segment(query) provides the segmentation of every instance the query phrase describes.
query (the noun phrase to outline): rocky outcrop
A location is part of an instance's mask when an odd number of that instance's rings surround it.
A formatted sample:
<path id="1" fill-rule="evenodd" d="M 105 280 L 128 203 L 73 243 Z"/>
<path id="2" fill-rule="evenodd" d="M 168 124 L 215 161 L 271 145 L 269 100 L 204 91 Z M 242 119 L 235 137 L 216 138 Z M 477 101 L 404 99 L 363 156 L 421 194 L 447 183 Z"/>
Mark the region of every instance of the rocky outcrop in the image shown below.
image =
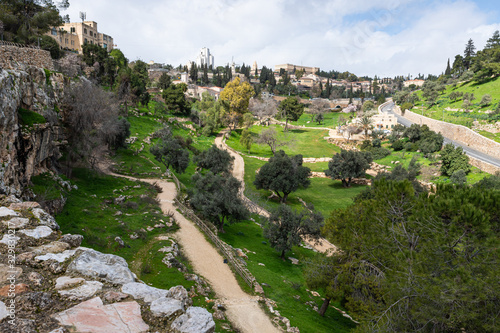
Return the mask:
<path id="1" fill-rule="evenodd" d="M 31 332 L 51 333 L 88 332 L 101 333 L 118 332 L 214 332 L 215 324 L 212 316 L 206 309 L 192 306 L 191 294 L 182 286 L 175 286 L 167 290 L 151 287 L 138 280 L 130 270 L 125 260 L 118 256 L 103 253 L 80 246 L 83 237 L 76 235 L 62 235 L 56 222 L 34 203 L 20 202 L 14 198 L 0 195 L 0 248 L 0 332 L 18 333 Z"/>
<path id="2" fill-rule="evenodd" d="M 64 133 L 59 125 L 59 117 L 56 106 L 57 102 L 62 97 L 63 87 L 69 82 L 61 74 L 46 72 L 40 68 L 30 67 L 25 70 L 8 70 L 0 69 L 0 193 L 20 195 L 24 186 L 28 183 L 32 176 L 51 170 L 54 166 L 55 162 L 60 156 L 59 146 L 64 142 Z M 25 125 L 20 124 L 19 110 L 22 108 L 36 113 L 45 117 L 45 122 Z"/>

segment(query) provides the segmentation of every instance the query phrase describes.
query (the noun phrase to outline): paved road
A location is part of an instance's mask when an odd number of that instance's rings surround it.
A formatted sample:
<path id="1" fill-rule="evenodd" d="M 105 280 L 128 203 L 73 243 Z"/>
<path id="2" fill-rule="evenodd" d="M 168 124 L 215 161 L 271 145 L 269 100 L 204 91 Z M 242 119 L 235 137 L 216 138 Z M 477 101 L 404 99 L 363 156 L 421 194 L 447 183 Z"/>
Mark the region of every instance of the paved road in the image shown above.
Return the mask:
<path id="1" fill-rule="evenodd" d="M 500 167 L 500 160 L 478 151 L 471 148 L 464 144 L 454 140 L 452 140 L 444 136 L 444 143 L 452 143 L 456 146 L 461 146 L 467 155 L 499 167 Z M 389 103 L 381 108 L 382 112 L 394 114 L 397 118 L 399 123 L 407 127 L 411 126 L 413 122 L 401 116 L 396 114 L 392 111 L 395 103 Z"/>

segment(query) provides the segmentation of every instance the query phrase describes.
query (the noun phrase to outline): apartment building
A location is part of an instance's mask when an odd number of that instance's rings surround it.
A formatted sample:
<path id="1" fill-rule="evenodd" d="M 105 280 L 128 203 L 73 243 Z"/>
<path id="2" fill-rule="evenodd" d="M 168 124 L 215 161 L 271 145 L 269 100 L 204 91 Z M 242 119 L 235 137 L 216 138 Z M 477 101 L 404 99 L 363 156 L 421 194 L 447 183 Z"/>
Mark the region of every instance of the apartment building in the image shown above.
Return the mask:
<path id="1" fill-rule="evenodd" d="M 47 34 L 57 41 L 61 48 L 71 50 L 82 54 L 82 45 L 86 43 L 95 44 L 107 49 L 108 52 L 112 50 L 114 46 L 114 42 L 112 37 L 106 34 L 98 32 L 97 23 L 93 21 L 86 21 L 82 22 L 65 23 L 59 27 L 53 27 Z"/>
<path id="2" fill-rule="evenodd" d="M 302 66 L 290 64 L 282 64 L 280 65 L 275 65 L 274 70 L 274 71 L 279 72 L 282 68 L 289 73 L 293 73 L 297 70 L 304 70 L 306 74 L 316 74 L 316 72 L 318 72 L 320 68 L 316 67 L 312 67 Z"/>

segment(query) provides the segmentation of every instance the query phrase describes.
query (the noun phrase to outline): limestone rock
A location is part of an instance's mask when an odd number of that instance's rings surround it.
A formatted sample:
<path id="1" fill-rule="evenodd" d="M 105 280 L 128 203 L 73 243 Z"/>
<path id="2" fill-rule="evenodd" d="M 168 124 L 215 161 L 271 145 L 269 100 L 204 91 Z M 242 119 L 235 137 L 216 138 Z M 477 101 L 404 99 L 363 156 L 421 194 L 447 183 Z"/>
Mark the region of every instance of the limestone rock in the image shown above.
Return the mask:
<path id="1" fill-rule="evenodd" d="M 123 285 L 121 292 L 131 295 L 135 299 L 140 299 L 148 303 L 152 302 L 157 299 L 163 297 L 169 296 L 169 290 L 160 289 L 143 284 L 145 283 L 132 282 Z"/>
<path id="2" fill-rule="evenodd" d="M 33 208 L 32 211 L 33 215 L 38 219 L 40 224 L 51 228 L 54 230 L 59 230 L 59 226 L 53 217 L 40 208 Z"/>
<path id="3" fill-rule="evenodd" d="M 291 257 L 288 257 L 288 258 L 291 262 L 292 264 L 297 265 L 299 264 L 299 260 L 295 258 Z"/>
<path id="4" fill-rule="evenodd" d="M 24 234 L 29 237 L 31 237 L 37 239 L 44 238 L 50 236 L 53 232 L 53 231 L 50 227 L 44 226 L 39 226 L 34 229 L 24 229 L 19 231 L 19 232 Z"/>
<path id="5" fill-rule="evenodd" d="M 141 316 L 140 305 L 136 302 L 127 302 L 115 303 L 107 305 L 103 305 L 102 300 L 98 297 L 94 298 L 79 304 L 71 308 L 53 315 L 53 317 L 63 325 L 74 326 L 75 331 L 80 332 L 105 333 L 118 332 L 137 333 L 148 332 L 149 326 L 143 320 Z"/>
<path id="6" fill-rule="evenodd" d="M 50 243 L 33 248 L 29 248 L 29 250 L 37 255 L 44 255 L 48 253 L 60 253 L 68 249 L 70 245 L 64 242 L 55 241 Z"/>
<path id="7" fill-rule="evenodd" d="M 4 302 L 0 301 L 0 322 L 9 315 L 9 311 L 8 311 L 7 307 Z"/>
<path id="8" fill-rule="evenodd" d="M 184 308 L 186 308 L 192 305 L 192 301 L 187 291 L 183 286 L 179 285 L 177 286 L 171 287 L 168 291 L 168 297 L 170 297 L 179 300 L 182 304 Z"/>
<path id="9" fill-rule="evenodd" d="M 36 256 L 36 260 L 46 261 L 49 260 L 54 260 L 60 263 L 64 262 L 68 259 L 75 255 L 76 251 L 77 250 L 66 250 L 61 253 L 49 253 L 42 255 Z M 67 243 L 62 243 L 65 244 Z"/>
<path id="10" fill-rule="evenodd" d="M 16 230 L 24 227 L 29 223 L 29 219 L 25 218 L 18 217 L 14 217 L 9 220 L 5 221 L 2 223 L 10 229 L 16 229 Z"/>
<path id="11" fill-rule="evenodd" d="M 0 264 L 0 285 L 4 284 L 5 283 L 11 283 L 7 280 L 10 279 L 15 279 L 21 275 L 23 271 L 21 267 L 11 267 L 8 265 Z"/>
<path id="12" fill-rule="evenodd" d="M 255 283 L 254 287 L 254 291 L 257 293 L 262 294 L 264 293 L 263 287 L 260 284 L 256 283 Z"/>
<path id="13" fill-rule="evenodd" d="M 5 234 L 1 240 L 0 241 L 1 244 L 4 244 L 8 246 L 15 246 L 20 239 L 20 237 L 16 236 L 13 234 Z"/>
<path id="14" fill-rule="evenodd" d="M 186 313 L 180 316 L 172 323 L 171 327 L 175 332 L 188 333 L 209 333 L 214 332 L 215 328 L 215 323 L 213 320 L 212 316 L 206 309 L 198 307 L 191 307 L 187 309 Z"/>
<path id="15" fill-rule="evenodd" d="M 118 236 L 116 236 L 114 240 L 116 241 L 114 242 L 117 242 L 120 247 L 124 247 L 125 245 L 124 241 Z"/>
<path id="16" fill-rule="evenodd" d="M 110 254 L 106 254 L 90 249 L 88 249 L 75 259 L 68 267 L 68 271 L 74 271 L 89 277 L 98 277 L 106 280 L 112 283 L 120 284 L 124 284 L 135 281 L 135 276 L 130 270 L 126 261 L 121 257 Z"/>
<path id="17" fill-rule="evenodd" d="M 102 289 L 103 283 L 96 281 L 85 281 L 83 285 L 72 289 L 66 290 L 59 290 L 59 294 L 63 296 L 67 296 L 71 300 L 81 300 L 89 298 L 95 295 L 95 293 Z"/>
<path id="18" fill-rule="evenodd" d="M 157 317 L 162 317 L 171 318 L 176 317 L 180 315 L 184 312 L 184 307 L 181 301 L 172 298 L 162 297 L 155 300 L 151 303 L 150 309 L 153 315 Z"/>
<path id="19" fill-rule="evenodd" d="M 58 241 L 64 242 L 68 244 L 72 247 L 78 247 L 80 246 L 83 239 L 83 237 L 82 235 L 78 235 L 66 234 L 62 236 L 62 238 Z"/>
<path id="20" fill-rule="evenodd" d="M 68 276 L 64 276 L 56 279 L 56 283 L 55 288 L 57 290 L 65 289 L 69 288 L 74 287 L 86 281 L 82 278 L 72 278 Z"/>
<path id="21" fill-rule="evenodd" d="M 110 303 L 118 302 L 122 300 L 128 298 L 126 297 L 130 296 L 124 293 L 112 291 L 109 291 L 103 296 L 106 301 Z"/>
<path id="22" fill-rule="evenodd" d="M 20 214 L 11 209 L 10 209 L 6 207 L 0 207 L 0 217 L 15 216 L 19 216 Z"/>

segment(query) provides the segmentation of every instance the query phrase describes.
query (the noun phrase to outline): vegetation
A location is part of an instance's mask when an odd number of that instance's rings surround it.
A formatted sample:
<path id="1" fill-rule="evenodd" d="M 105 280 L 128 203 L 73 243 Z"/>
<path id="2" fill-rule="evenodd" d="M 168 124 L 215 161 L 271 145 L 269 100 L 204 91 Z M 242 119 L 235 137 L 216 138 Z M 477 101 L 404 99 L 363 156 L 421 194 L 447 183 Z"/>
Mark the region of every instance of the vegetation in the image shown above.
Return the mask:
<path id="1" fill-rule="evenodd" d="M 210 171 L 214 174 L 218 174 L 222 173 L 227 174 L 230 172 L 234 158 L 226 151 L 220 149 L 214 144 L 208 149 L 203 151 L 199 154 L 194 157 L 193 162 L 196 163 L 199 168 L 205 169 Z"/>
<path id="2" fill-rule="evenodd" d="M 303 113 L 304 109 L 304 105 L 300 103 L 296 97 L 288 97 L 280 103 L 278 107 L 280 118 L 285 120 L 285 124 L 284 131 L 287 131 L 288 121 L 294 121 L 298 120 Z"/>
<path id="3" fill-rule="evenodd" d="M 47 120 L 43 116 L 38 113 L 22 108 L 19 108 L 18 112 L 19 120 L 20 124 L 24 125 L 28 127 L 32 127 L 35 124 L 42 124 L 46 123 Z"/>
<path id="4" fill-rule="evenodd" d="M 339 245 L 342 250 L 329 259 L 330 271 L 338 283 L 325 285 L 334 299 L 341 300 L 350 311 L 363 321 L 358 331 L 445 331 L 474 330 L 491 331 L 496 324 L 492 317 L 495 310 L 499 291 L 491 287 L 498 275 L 498 231 L 494 224 L 500 213 L 498 206 L 490 204 L 498 201 L 499 192 L 466 187 L 439 186 L 435 195 L 417 195 L 409 181 L 395 182 L 381 180 L 375 183 L 373 198 L 358 201 L 354 206 L 333 212 L 326 222 L 324 231 L 332 243 Z"/>
<path id="5" fill-rule="evenodd" d="M 173 137 L 172 132 L 169 127 L 164 127 L 163 129 L 157 132 L 157 136 L 161 139 L 159 142 L 150 148 L 150 152 L 154 155 L 156 160 L 164 164 L 168 170 L 171 166 L 173 170 L 179 173 L 183 173 L 186 169 L 189 163 L 189 153 L 187 149 L 183 148 L 181 144 L 179 139 Z"/>
<path id="6" fill-rule="evenodd" d="M 340 153 L 333 155 L 332 160 L 328 164 L 328 168 L 325 172 L 326 176 L 330 177 L 333 179 L 340 179 L 344 187 L 350 187 L 351 185 L 352 178 L 355 178 L 364 176 L 366 170 L 369 169 L 372 158 L 371 154 L 367 152 L 347 151 L 342 149 Z"/>
<path id="7" fill-rule="evenodd" d="M 263 166 L 257 174 L 253 183 L 257 189 L 264 189 L 273 191 L 279 197 L 281 202 L 285 203 L 289 194 L 295 191 L 301 186 L 307 188 L 310 184 L 309 175 L 310 177 L 310 169 L 306 167 L 302 166 L 302 156 L 300 155 L 289 157 L 284 151 L 280 150 Z"/>
<path id="8" fill-rule="evenodd" d="M 471 167 L 468 162 L 469 162 L 469 157 L 463 151 L 462 147 L 456 147 L 452 144 L 446 144 L 441 152 L 441 156 L 442 162 L 441 171 L 444 175 L 451 176 L 458 170 L 463 170 L 464 174 L 470 172 Z"/>

